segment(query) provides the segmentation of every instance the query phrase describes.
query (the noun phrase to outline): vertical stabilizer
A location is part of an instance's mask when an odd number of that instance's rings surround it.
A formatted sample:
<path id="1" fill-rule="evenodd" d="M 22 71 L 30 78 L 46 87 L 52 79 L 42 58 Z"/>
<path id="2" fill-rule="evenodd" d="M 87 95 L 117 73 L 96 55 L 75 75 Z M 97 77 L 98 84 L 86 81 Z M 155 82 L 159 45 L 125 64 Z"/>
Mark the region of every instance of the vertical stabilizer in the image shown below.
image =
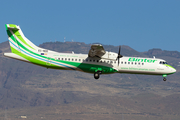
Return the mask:
<path id="1" fill-rule="evenodd" d="M 38 48 L 39 48 L 26 38 L 18 25 L 10 24 L 6 24 L 5 27 L 6 25 L 6 29 L 10 45 L 12 53 L 18 53 L 22 51 L 22 50 L 26 50 L 27 49 L 31 51 L 37 52 Z"/>

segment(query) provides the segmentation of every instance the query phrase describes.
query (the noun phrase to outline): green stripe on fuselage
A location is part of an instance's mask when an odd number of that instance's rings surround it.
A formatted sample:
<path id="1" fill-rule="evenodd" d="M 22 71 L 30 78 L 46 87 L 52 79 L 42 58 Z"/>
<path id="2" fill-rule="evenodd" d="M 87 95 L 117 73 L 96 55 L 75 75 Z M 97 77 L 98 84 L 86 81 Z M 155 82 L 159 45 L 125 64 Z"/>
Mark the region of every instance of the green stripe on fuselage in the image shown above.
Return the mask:
<path id="1" fill-rule="evenodd" d="M 114 68 L 98 65 L 84 63 L 80 63 L 68 61 L 56 60 L 54 58 L 50 58 L 52 61 L 56 61 L 57 62 L 62 63 L 76 67 L 86 72 L 95 72 L 95 69 L 102 69 L 103 71 L 103 73 L 109 73 L 118 72 L 113 69 Z M 19 55 L 24 58 L 25 56 L 26 58 L 24 59 L 26 59 L 35 64 L 38 64 L 42 66 L 46 66 L 47 63 L 45 61 L 43 64 L 40 62 L 43 62 L 35 58 L 31 59 L 26 56 L 28 55 L 23 56 L 22 53 L 17 53 L 15 54 Z M 27 51 L 32 54 L 39 57 L 44 58 L 48 60 L 49 59 L 48 57 L 44 56 L 38 54 L 33 52 L 25 47 L 19 42 L 17 41 L 19 46 L 26 51 Z M 51 68 L 58 68 L 59 66 L 52 64 L 49 66 L 47 67 Z M 13 41 L 16 40 L 12 35 Z"/>
<path id="2" fill-rule="evenodd" d="M 11 49 L 13 49 L 13 51 L 17 51 L 14 53 L 22 57 L 32 63 L 40 66 L 53 68 L 56 69 L 64 69 L 65 71 L 65 68 L 55 65 L 52 65 L 52 63 L 50 67 L 49 65 L 48 67 L 47 62 L 36 59 L 37 58 L 29 57 L 29 56 L 22 53 L 18 53 L 18 51 L 12 47 Z"/>
<path id="3" fill-rule="evenodd" d="M 55 58 L 50 58 L 51 61 L 53 61 L 63 64 L 64 62 L 65 66 L 71 65 L 68 67 L 75 66 L 72 68 L 76 67 L 80 69 L 85 72 L 89 72 L 91 73 L 96 71 L 97 70 L 103 70 L 103 73 L 110 73 L 117 72 L 117 71 L 110 67 L 98 65 L 91 64 L 85 63 L 81 63 L 68 61 L 58 60 L 53 59 Z M 57 65 L 54 65 L 57 63 L 50 63 L 50 66 L 49 64 L 48 66 L 46 61 L 39 60 L 38 58 L 34 58 L 22 53 L 15 49 L 16 48 L 11 47 L 12 52 L 22 57 L 35 64 L 46 67 L 58 69 L 66 69 Z M 43 58 L 47 60 L 49 60 L 49 58 L 33 52 L 20 43 L 12 34 L 10 31 L 10 30 L 7 29 L 7 25 L 6 24 L 6 28 L 8 36 L 16 43 L 17 43 L 18 46 L 16 47 L 19 47 L 25 51 L 26 51 L 32 54 L 37 57 Z M 19 37 L 20 34 L 19 33 L 17 30 L 13 30 L 13 32 L 25 45 L 30 46 L 26 43 L 23 42 L 25 42 L 21 36 Z M 16 25 L 10 25 L 10 27 L 16 27 Z"/>

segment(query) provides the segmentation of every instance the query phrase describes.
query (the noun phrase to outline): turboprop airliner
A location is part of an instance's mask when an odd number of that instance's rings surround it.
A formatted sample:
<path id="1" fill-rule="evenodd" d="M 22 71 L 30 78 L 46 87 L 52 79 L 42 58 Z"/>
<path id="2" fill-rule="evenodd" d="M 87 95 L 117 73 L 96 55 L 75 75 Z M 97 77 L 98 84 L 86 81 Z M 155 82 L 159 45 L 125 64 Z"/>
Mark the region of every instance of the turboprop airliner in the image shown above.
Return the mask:
<path id="1" fill-rule="evenodd" d="M 99 79 L 99 78 L 101 74 L 124 73 L 136 74 L 155 75 L 161 75 L 163 76 L 163 80 L 166 81 L 166 76 L 176 72 L 176 69 L 169 65 L 168 65 L 166 61 L 162 59 L 152 58 L 131 57 L 123 56 L 120 54 L 121 48 L 120 46 L 119 49 L 118 53 L 105 51 L 102 45 L 100 44 L 92 44 L 88 54 L 75 54 L 74 52 L 70 53 L 61 53 L 53 51 L 38 47 L 25 37 L 21 29 L 18 25 L 11 24 L 7 24 L 5 25 L 8 37 L 11 50 L 11 53 L 4 53 L 4 56 L 16 59 L 34 64 L 48 68 L 66 70 L 75 70 L 94 74 L 94 79 Z"/>

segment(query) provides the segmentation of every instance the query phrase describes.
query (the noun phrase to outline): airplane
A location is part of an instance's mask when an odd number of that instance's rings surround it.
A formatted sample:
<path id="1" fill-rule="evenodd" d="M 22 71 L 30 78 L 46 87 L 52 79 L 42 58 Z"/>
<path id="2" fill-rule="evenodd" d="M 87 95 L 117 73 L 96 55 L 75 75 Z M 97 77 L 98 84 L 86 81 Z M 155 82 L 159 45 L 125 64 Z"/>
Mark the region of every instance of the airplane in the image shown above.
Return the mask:
<path id="1" fill-rule="evenodd" d="M 4 56 L 7 57 L 12 58 L 26 62 L 41 66 L 48 68 L 64 70 L 75 70 L 83 72 L 90 73 L 94 74 L 94 79 L 99 79 L 99 78 L 101 74 L 124 73 L 136 74 L 155 75 L 161 75 L 163 76 L 163 80 L 166 81 L 166 76 L 176 72 L 176 69 L 169 65 L 165 60 L 161 59 L 153 58 L 131 57 L 129 57 L 121 55 L 121 46 L 119 46 L 119 50 L 118 53 L 105 51 L 102 45 L 100 44 L 92 44 L 88 54 L 75 54 L 74 52 L 70 53 L 61 53 L 53 51 L 38 47 L 25 37 L 21 29 L 18 25 L 12 24 L 5 24 L 11 50 L 11 53 L 4 53 Z"/>

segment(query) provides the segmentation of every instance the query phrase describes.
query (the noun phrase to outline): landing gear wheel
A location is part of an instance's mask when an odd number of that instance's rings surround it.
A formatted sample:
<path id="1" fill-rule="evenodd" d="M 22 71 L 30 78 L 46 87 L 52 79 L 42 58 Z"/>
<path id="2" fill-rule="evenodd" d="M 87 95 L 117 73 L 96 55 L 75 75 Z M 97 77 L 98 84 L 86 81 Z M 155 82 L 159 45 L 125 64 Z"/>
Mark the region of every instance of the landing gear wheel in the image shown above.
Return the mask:
<path id="1" fill-rule="evenodd" d="M 100 75 L 99 72 L 95 72 L 94 74 L 94 78 L 97 79 L 99 79 Z"/>
<path id="2" fill-rule="evenodd" d="M 163 78 L 163 81 L 166 81 L 166 78 Z"/>

